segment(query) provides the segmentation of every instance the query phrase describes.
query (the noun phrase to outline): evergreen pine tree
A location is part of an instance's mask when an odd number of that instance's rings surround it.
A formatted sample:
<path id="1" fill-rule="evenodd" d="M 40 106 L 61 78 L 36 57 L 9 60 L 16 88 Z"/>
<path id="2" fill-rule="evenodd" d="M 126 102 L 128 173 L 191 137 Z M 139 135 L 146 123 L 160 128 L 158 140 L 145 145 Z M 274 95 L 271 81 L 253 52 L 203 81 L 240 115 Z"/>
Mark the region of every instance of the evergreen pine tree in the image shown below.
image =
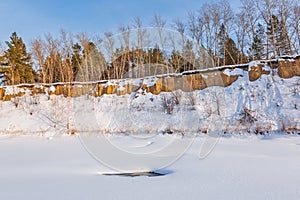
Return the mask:
<path id="1" fill-rule="evenodd" d="M 72 65 L 72 69 L 74 77 L 76 77 L 77 74 L 82 64 L 82 54 L 81 56 L 82 47 L 77 43 L 75 43 L 72 48 L 73 48 L 73 54 L 71 60 Z"/>
<path id="2" fill-rule="evenodd" d="M 255 60 L 261 60 L 263 58 L 264 54 L 264 33 L 265 35 L 264 26 L 263 28 L 262 24 L 258 23 L 258 26 L 256 31 L 255 32 L 253 39 L 253 43 L 251 45 L 250 50 L 253 54 L 254 61 Z"/>
<path id="3" fill-rule="evenodd" d="M 5 81 L 9 84 L 31 83 L 35 81 L 34 80 L 35 73 L 31 65 L 31 57 L 29 53 L 27 53 L 26 46 L 23 42 L 22 38 L 18 37 L 17 33 L 13 32 L 10 38 L 11 41 L 6 41 L 7 47 L 9 48 L 5 51 L 4 56 L 8 63 L 11 67 L 9 71 L 6 75 L 6 79 Z"/>
<path id="4" fill-rule="evenodd" d="M 272 15 L 268 23 L 267 24 L 267 41 L 268 47 L 267 45 L 269 55 L 274 58 L 274 57 L 278 56 L 287 55 L 290 53 L 289 43 L 287 38 L 287 32 L 285 29 L 284 22 L 279 20 L 277 16 L 276 15 Z"/>
<path id="5" fill-rule="evenodd" d="M 163 64 L 164 63 L 163 58 L 163 54 L 158 45 L 157 44 L 153 50 L 152 48 L 152 53 L 150 62 L 153 63 L 159 64 Z"/>
<path id="6" fill-rule="evenodd" d="M 104 57 L 102 53 L 97 49 L 96 45 L 92 42 L 88 42 L 83 51 L 83 55 L 82 64 L 80 72 L 79 77 L 76 77 L 81 81 L 97 81 L 103 79 L 105 76 L 106 70 L 106 62 Z M 121 73 L 118 68 L 118 70 L 114 72 L 114 78 L 120 78 L 120 73 Z M 116 68 L 117 70 L 117 66 L 113 66 Z"/>
<path id="7" fill-rule="evenodd" d="M 276 35 L 277 51 L 279 56 L 288 55 L 291 53 L 290 51 L 288 39 L 287 32 L 285 29 L 284 23 L 283 21 L 279 21 L 279 24 L 277 28 L 276 29 Z"/>
<path id="8" fill-rule="evenodd" d="M 222 24 L 219 31 L 218 38 L 219 38 L 218 45 L 218 55 L 220 60 L 224 62 L 218 62 L 217 65 L 225 65 L 226 60 L 225 49 L 226 51 L 225 45 L 227 37 L 226 29 L 223 23 Z"/>
<path id="9" fill-rule="evenodd" d="M 233 65 L 237 64 L 238 58 L 238 50 L 234 41 L 232 38 L 227 37 L 225 43 L 225 59 L 226 57 L 225 65 Z"/>
<path id="10" fill-rule="evenodd" d="M 196 57 L 195 53 L 193 49 L 193 45 L 192 41 L 188 40 L 187 40 L 183 50 L 183 53 L 182 53 L 184 61 L 184 71 L 189 70 L 193 70 L 194 68 L 195 61 Z"/>
<path id="11" fill-rule="evenodd" d="M 278 25 L 278 18 L 274 15 L 273 14 L 270 18 L 268 23 L 267 24 L 267 33 L 266 31 L 267 37 L 267 60 L 269 57 L 274 58 L 277 56 L 276 47 L 276 28 Z"/>
<path id="12" fill-rule="evenodd" d="M 184 60 L 181 55 L 181 53 L 177 50 L 173 50 L 172 53 L 170 61 L 172 66 L 175 70 L 177 72 L 181 72 L 185 70 L 181 68 L 184 66 Z"/>
<path id="13" fill-rule="evenodd" d="M 218 45 L 219 49 L 218 51 L 219 53 L 219 58 L 221 62 L 218 64 L 226 65 L 230 65 L 237 64 L 238 56 L 238 50 L 235 43 L 233 39 L 229 37 L 226 31 L 224 24 L 222 24 L 218 35 L 219 41 Z"/>

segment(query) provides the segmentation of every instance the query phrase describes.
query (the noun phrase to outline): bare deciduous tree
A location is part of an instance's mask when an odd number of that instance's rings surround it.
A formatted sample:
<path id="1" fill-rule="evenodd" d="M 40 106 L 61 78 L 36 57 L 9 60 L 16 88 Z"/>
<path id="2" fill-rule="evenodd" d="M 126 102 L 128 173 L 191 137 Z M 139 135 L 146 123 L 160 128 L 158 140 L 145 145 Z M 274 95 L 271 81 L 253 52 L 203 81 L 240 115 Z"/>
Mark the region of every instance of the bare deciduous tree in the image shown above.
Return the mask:
<path id="1" fill-rule="evenodd" d="M 299 1 L 295 1 L 293 5 L 292 7 L 291 5 L 291 23 L 290 25 L 292 30 L 290 31 L 293 33 L 290 33 L 293 40 L 292 44 L 293 48 L 296 53 L 300 53 L 299 51 L 300 47 L 300 3 Z"/>
<path id="2" fill-rule="evenodd" d="M 245 14 L 245 21 L 246 19 L 245 25 L 249 28 L 245 28 L 245 32 L 248 36 L 249 45 L 254 42 L 253 40 L 255 33 L 255 27 L 258 20 L 259 19 L 259 15 L 256 8 L 255 0 L 241 0 L 242 4 L 242 9 L 241 13 L 244 14 Z M 254 53 L 252 49 L 251 50 L 251 57 L 253 61 L 254 59 Z"/>
<path id="3" fill-rule="evenodd" d="M 241 12 L 236 15 L 236 30 L 235 32 L 237 40 L 238 53 L 237 57 L 238 57 L 237 61 L 238 63 L 242 63 L 246 61 L 245 58 L 245 51 L 247 31 L 249 27 L 249 25 L 247 22 L 246 18 L 247 18 L 245 13 Z"/>

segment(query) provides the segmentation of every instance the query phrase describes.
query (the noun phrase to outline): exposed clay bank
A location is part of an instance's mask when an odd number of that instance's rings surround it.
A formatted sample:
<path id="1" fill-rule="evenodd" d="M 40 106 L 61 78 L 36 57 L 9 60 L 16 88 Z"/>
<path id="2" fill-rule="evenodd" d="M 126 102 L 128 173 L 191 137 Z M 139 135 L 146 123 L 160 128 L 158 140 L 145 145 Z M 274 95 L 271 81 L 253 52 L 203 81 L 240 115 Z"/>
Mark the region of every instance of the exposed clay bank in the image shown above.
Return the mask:
<path id="1" fill-rule="evenodd" d="M 32 95 L 40 94 L 57 95 L 61 95 L 75 97 L 88 94 L 97 97 L 106 94 L 115 94 L 120 95 L 129 94 L 141 89 L 146 92 L 154 94 L 158 94 L 162 92 L 171 92 L 177 90 L 181 90 L 185 92 L 196 90 L 200 90 L 212 86 L 221 86 L 226 87 L 230 85 L 243 75 L 240 73 L 236 73 L 238 70 L 247 71 L 248 77 L 244 77 L 250 81 L 254 81 L 258 79 L 263 75 L 273 76 L 277 75 L 281 78 L 291 78 L 295 76 L 300 76 L 300 56 L 296 56 L 294 57 L 284 57 L 279 59 L 266 61 L 257 61 L 241 65 L 229 66 L 225 66 L 202 70 L 189 71 L 178 74 L 168 74 L 135 79 L 128 79 L 108 80 L 96 82 L 80 82 L 64 83 L 42 84 L 24 84 L 13 86 L 6 86 L 0 87 L 0 100 L 4 101 L 8 101 L 15 97 L 19 97 L 29 93 Z"/>

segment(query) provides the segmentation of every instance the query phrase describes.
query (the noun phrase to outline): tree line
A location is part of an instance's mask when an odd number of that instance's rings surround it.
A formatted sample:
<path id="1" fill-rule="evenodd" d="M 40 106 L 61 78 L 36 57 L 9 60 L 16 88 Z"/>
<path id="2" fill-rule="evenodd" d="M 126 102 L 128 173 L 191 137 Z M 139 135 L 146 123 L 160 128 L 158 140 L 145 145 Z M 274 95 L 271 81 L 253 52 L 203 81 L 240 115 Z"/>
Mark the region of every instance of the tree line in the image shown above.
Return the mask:
<path id="1" fill-rule="evenodd" d="M 270 59 L 285 55 L 299 54 L 300 40 L 300 3 L 296 0 L 241 0 L 242 6 L 238 9 L 233 9 L 227 0 L 203 4 L 198 11 L 189 13 L 187 20 L 176 19 L 169 23 L 159 15 L 154 16 L 151 25 L 159 30 L 170 27 L 183 36 L 187 35 L 190 39 L 183 39 L 184 43 L 181 49 L 174 49 L 167 54 L 159 45 L 150 48 L 146 48 L 145 42 L 149 36 L 143 30 L 144 25 L 139 17 L 135 18 L 131 25 L 123 25 L 119 26 L 120 37 L 123 42 L 121 47 L 115 49 L 111 39 L 114 34 L 110 32 L 105 32 L 103 37 L 99 36 L 92 36 L 82 33 L 75 35 L 62 31 L 58 37 L 53 37 L 50 33 L 32 40 L 28 49 L 20 36 L 13 32 L 9 41 L 5 41 L 6 47 L 0 57 L 0 77 L 6 85 L 25 83 L 46 83 L 100 80 L 107 79 L 123 78 L 123 75 L 135 66 L 153 63 L 170 66 L 176 72 L 197 69 L 204 67 L 203 62 L 199 64 L 199 48 L 204 49 L 212 60 L 213 64 L 204 66 L 215 66 L 239 64 L 246 63 L 253 60 Z M 137 38 L 138 42 L 135 47 L 129 45 L 129 36 L 132 29 L 138 30 Z M 106 52 L 103 52 L 103 44 L 107 44 L 104 48 Z M 103 54 L 109 54 L 110 60 Z"/>

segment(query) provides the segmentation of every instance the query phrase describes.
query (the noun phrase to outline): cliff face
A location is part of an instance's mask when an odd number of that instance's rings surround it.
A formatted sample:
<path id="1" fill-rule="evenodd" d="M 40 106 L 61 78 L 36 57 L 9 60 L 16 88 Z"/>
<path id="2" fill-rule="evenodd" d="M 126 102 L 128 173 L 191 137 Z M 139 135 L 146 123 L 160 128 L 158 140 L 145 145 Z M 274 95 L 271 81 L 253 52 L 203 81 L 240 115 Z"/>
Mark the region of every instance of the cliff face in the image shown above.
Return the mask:
<path id="1" fill-rule="evenodd" d="M 298 58 L 291 62 L 292 61 L 285 60 L 278 62 L 278 73 L 279 77 L 284 78 L 290 78 L 294 76 L 300 76 L 300 57 L 298 57 Z"/>
<path id="2" fill-rule="evenodd" d="M 281 78 L 291 78 L 295 76 L 300 76 L 300 56 L 295 57 L 286 57 L 275 60 L 267 61 L 258 61 L 243 65 L 219 67 L 205 70 L 200 70 L 184 72 L 180 74 L 175 74 L 161 75 L 154 77 L 148 77 L 136 79 L 127 79 L 103 81 L 92 83 L 60 83 L 36 85 L 26 84 L 21 85 L 0 87 L 0 100 L 7 101 L 17 96 L 22 96 L 28 93 L 31 95 L 39 94 L 58 95 L 76 97 L 87 94 L 98 97 L 105 94 L 109 95 L 112 94 L 121 95 L 128 94 L 140 90 L 154 94 L 158 94 L 162 92 L 171 92 L 177 90 L 181 90 L 187 92 L 195 90 L 201 90 L 211 86 L 221 86 L 226 87 L 230 85 L 243 75 L 235 72 L 240 71 L 248 72 L 248 81 L 255 81 L 263 75 L 277 75 Z"/>

